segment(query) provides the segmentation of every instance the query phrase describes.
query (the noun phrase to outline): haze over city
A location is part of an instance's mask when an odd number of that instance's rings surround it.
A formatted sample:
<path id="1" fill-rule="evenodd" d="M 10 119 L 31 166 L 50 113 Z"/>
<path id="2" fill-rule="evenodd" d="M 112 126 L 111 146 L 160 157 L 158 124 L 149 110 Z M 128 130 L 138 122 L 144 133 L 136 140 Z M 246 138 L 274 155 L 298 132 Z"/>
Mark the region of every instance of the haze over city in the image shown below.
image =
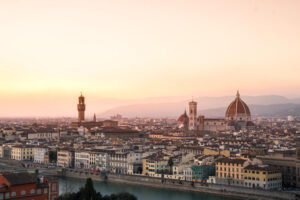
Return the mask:
<path id="1" fill-rule="evenodd" d="M 299 98 L 300 90 L 300 64 L 298 52 L 300 52 L 300 1 L 263 1 L 200 1 L 65 1 L 45 1 L 35 0 L 21 1 L 11 0 L 1 2 L 0 11 L 1 34 L 0 41 L 0 85 L 1 97 L 0 101 L 1 117 L 32 116 L 76 116 L 74 109 L 78 95 L 82 90 L 88 101 L 88 113 L 101 112 L 119 105 L 154 102 L 158 99 L 165 102 L 187 100 L 193 97 L 215 96 L 234 96 L 237 89 L 244 95 L 250 96 L 265 95 L 280 95 L 291 98 Z"/>

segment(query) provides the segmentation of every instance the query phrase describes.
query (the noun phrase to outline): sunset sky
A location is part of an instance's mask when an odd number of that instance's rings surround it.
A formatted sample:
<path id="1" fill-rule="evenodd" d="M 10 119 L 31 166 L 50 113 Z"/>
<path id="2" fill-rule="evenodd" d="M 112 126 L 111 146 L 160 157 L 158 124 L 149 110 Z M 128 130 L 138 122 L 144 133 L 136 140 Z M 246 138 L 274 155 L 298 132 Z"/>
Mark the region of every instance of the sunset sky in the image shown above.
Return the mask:
<path id="1" fill-rule="evenodd" d="M 0 117 L 9 116 L 76 116 L 76 101 L 80 91 L 84 92 L 95 109 L 103 110 L 110 100 L 117 104 L 132 99 L 168 96 L 213 96 L 234 95 L 237 88 L 245 95 L 255 95 L 274 94 L 292 97 L 300 97 L 300 0 L 223 0 L 181 0 L 133 0 L 68 0 L 8 0 L 0 2 L 0 111 Z M 107 104 L 101 104 L 100 99 L 104 100 Z"/>

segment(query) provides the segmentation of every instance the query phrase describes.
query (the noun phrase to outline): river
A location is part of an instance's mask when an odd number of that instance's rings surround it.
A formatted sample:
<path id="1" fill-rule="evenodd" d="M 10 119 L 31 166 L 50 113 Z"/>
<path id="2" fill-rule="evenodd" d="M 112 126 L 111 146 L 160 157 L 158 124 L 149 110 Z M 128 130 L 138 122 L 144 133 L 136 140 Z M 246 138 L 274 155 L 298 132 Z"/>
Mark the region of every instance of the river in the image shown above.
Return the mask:
<path id="1" fill-rule="evenodd" d="M 124 192 L 128 192 L 136 196 L 140 200 L 237 200 L 237 198 L 226 197 L 210 194 L 177 190 L 166 189 L 162 189 L 150 187 L 139 185 L 134 185 L 121 183 L 107 182 L 94 181 L 94 185 L 95 189 L 103 195 L 108 195 L 114 193 Z M 62 194 L 68 191 L 74 192 L 78 191 L 80 187 L 83 187 L 85 183 L 85 179 L 65 178 L 61 178 L 59 181 L 59 193 Z"/>

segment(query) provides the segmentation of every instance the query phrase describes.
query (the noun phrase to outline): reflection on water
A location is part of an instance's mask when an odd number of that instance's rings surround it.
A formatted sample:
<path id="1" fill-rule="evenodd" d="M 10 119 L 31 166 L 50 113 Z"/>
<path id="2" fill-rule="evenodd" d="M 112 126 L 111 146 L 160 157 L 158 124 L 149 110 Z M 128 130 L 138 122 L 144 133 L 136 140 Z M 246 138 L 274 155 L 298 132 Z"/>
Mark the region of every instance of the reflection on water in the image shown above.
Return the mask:
<path id="1" fill-rule="evenodd" d="M 135 185 L 120 183 L 104 182 L 94 181 L 94 185 L 95 189 L 103 195 L 112 194 L 110 193 L 128 192 L 133 194 L 140 200 L 237 200 L 232 198 L 214 195 L 192 192 L 183 191 L 167 189 L 162 189 L 143 186 L 139 185 Z M 80 187 L 84 186 L 86 180 L 82 179 L 66 178 L 64 179 L 60 179 L 60 194 L 64 193 L 66 190 L 74 192 L 78 191 Z"/>

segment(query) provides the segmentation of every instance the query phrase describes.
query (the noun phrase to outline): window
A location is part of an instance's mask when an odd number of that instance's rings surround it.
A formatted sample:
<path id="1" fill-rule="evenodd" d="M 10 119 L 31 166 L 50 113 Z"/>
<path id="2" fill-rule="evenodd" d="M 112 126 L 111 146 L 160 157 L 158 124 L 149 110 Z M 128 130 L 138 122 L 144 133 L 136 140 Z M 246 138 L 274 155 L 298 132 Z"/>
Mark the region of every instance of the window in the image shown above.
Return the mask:
<path id="1" fill-rule="evenodd" d="M 12 197 L 16 196 L 16 192 L 12 192 L 11 195 Z"/>
<path id="2" fill-rule="evenodd" d="M 6 193 L 5 194 L 5 198 L 9 198 L 9 192 L 8 192 Z"/>
<path id="3" fill-rule="evenodd" d="M 3 198 L 3 194 L 1 192 L 0 194 L 0 200 L 4 199 Z"/>
<path id="4" fill-rule="evenodd" d="M 21 195 L 25 195 L 26 193 L 25 189 L 24 191 L 23 189 L 21 192 Z"/>
<path id="5" fill-rule="evenodd" d="M 45 194 L 48 193 L 47 190 L 47 188 L 45 188 L 44 191 Z"/>
<path id="6" fill-rule="evenodd" d="M 30 191 L 31 194 L 34 194 L 35 192 L 34 188 L 33 190 L 32 188 Z"/>
<path id="7" fill-rule="evenodd" d="M 52 191 L 56 191 L 56 184 L 52 184 Z"/>
<path id="8" fill-rule="evenodd" d="M 41 194 L 41 189 L 37 189 L 37 194 Z"/>

